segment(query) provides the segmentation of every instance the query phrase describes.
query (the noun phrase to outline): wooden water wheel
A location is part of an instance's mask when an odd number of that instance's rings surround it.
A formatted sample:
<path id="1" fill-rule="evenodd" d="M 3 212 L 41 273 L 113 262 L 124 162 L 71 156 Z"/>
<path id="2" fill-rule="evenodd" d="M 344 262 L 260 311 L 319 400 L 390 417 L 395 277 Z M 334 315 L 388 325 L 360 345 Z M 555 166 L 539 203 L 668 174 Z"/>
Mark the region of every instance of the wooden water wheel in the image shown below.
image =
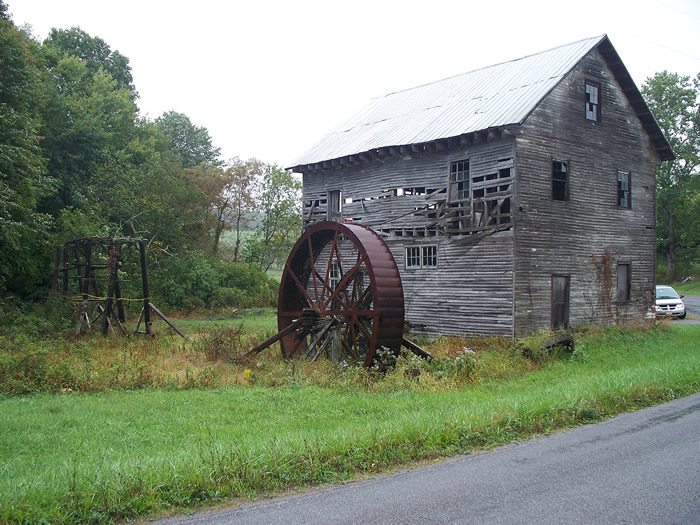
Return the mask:
<path id="1" fill-rule="evenodd" d="M 313 360 L 324 354 L 336 361 L 348 358 L 367 367 L 372 365 L 377 350 L 383 347 L 398 355 L 403 340 L 404 312 L 403 291 L 399 272 L 394 258 L 386 244 L 375 232 L 363 226 L 333 222 L 320 222 L 303 233 L 294 246 L 285 265 L 280 285 L 278 305 L 278 334 L 249 352 L 255 354 L 279 339 L 284 357 L 305 357 Z"/>
<path id="2" fill-rule="evenodd" d="M 345 356 L 368 367 L 372 364 L 377 349 L 384 347 L 395 353 L 399 351 L 402 342 L 404 321 L 404 302 L 400 275 L 394 258 L 384 241 L 373 231 L 363 226 L 333 222 L 321 222 L 308 229 L 297 241 L 288 258 L 281 280 L 278 307 L 278 330 L 288 332 L 280 339 L 284 357 L 303 356 L 313 359 L 323 353 L 337 360 Z"/>

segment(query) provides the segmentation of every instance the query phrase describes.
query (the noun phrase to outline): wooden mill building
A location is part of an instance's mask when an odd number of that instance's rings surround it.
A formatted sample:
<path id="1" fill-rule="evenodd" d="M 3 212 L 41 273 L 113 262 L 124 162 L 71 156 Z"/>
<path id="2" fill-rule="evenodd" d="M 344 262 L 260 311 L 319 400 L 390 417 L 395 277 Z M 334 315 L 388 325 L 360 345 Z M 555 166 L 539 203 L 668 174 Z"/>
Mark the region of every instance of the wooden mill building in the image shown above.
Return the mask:
<path id="1" fill-rule="evenodd" d="M 378 98 L 299 157 L 289 168 L 303 174 L 304 228 L 320 220 L 343 220 L 370 226 L 384 237 L 400 268 L 408 321 L 430 333 L 518 336 L 546 327 L 557 329 L 590 322 L 605 323 L 643 320 L 653 304 L 655 277 L 655 168 L 659 162 L 674 158 L 669 145 L 608 37 L 602 35 Z"/>

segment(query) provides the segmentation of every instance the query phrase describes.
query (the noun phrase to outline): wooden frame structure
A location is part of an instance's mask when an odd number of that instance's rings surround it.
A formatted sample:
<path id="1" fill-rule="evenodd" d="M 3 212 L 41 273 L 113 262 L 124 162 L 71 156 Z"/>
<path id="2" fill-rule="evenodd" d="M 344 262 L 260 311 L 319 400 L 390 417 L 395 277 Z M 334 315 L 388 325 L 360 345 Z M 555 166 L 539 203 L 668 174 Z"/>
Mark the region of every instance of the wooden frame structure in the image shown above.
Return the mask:
<path id="1" fill-rule="evenodd" d="M 59 276 L 61 281 L 61 290 L 64 295 L 71 293 L 71 282 L 77 282 L 79 295 L 74 299 L 82 303 L 81 310 L 76 329 L 78 333 L 88 328 L 102 318 L 102 335 L 107 335 L 110 331 L 114 334 L 114 324 L 122 334 L 128 335 L 124 325 L 126 318 L 124 303 L 128 301 L 143 301 L 143 306 L 134 332 L 155 336 L 152 329 L 151 312 L 155 313 L 183 338 L 188 337 L 176 326 L 151 302 L 147 275 L 146 244 L 145 239 L 102 237 L 91 237 L 72 240 L 56 247 L 56 254 L 52 289 L 59 292 Z M 122 263 L 123 249 L 132 247 L 138 250 L 138 265 L 140 270 L 142 297 L 136 299 L 122 297 L 122 279 L 119 274 Z M 91 320 L 90 304 L 94 305 Z M 100 290 L 106 290 L 106 295 L 100 295 Z M 140 330 L 142 321 L 145 327 Z"/>

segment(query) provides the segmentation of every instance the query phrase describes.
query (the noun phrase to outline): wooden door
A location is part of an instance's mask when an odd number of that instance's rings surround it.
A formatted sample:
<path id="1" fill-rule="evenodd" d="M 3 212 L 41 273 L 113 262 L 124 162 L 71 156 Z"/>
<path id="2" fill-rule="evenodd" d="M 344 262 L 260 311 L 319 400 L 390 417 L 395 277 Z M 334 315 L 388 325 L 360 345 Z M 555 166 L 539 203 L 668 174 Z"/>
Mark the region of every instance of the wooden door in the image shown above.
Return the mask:
<path id="1" fill-rule="evenodd" d="M 569 324 L 569 298 L 570 280 L 569 276 L 553 275 L 552 280 L 551 325 L 553 330 L 568 328 Z"/>

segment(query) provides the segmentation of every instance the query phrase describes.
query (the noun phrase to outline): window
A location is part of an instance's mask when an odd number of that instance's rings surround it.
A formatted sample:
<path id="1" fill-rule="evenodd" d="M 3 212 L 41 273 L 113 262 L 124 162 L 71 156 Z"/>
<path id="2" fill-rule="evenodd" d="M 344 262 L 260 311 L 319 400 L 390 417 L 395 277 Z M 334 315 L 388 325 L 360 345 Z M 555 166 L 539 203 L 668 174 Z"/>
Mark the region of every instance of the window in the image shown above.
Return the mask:
<path id="1" fill-rule="evenodd" d="M 452 162 L 450 165 L 450 201 L 452 202 L 468 200 L 470 196 L 469 193 L 469 160 L 461 160 L 463 161 Z"/>
<path id="2" fill-rule="evenodd" d="M 617 269 L 617 302 L 626 302 L 630 300 L 630 266 L 627 262 L 622 264 L 618 264 Z"/>
<path id="3" fill-rule="evenodd" d="M 328 191 L 327 200 L 327 220 L 332 221 L 340 221 L 341 217 L 342 206 L 341 201 L 341 191 L 339 190 Z"/>
<path id="4" fill-rule="evenodd" d="M 425 246 L 413 246 L 405 248 L 405 266 L 407 269 L 426 268 L 433 268 L 437 267 L 437 245 L 427 245 Z"/>
<path id="5" fill-rule="evenodd" d="M 437 246 L 433 245 L 422 247 L 422 267 L 437 267 Z"/>
<path id="6" fill-rule="evenodd" d="M 600 121 L 600 108 L 599 89 L 599 85 L 586 81 L 585 86 L 586 101 L 585 106 L 585 115 L 587 120 L 596 121 Z"/>
<path id="7" fill-rule="evenodd" d="M 618 201 L 618 206 L 624 208 L 631 208 L 630 174 L 629 172 L 622 171 L 618 171 L 617 179 Z"/>
<path id="8" fill-rule="evenodd" d="M 563 161 L 552 160 L 552 199 L 555 200 L 566 201 L 569 197 L 568 163 Z"/>
<path id="9" fill-rule="evenodd" d="M 332 290 L 335 290 L 338 286 L 341 280 L 340 274 L 340 270 L 339 266 L 337 262 L 332 262 L 330 268 L 329 275 L 328 284 Z"/>

